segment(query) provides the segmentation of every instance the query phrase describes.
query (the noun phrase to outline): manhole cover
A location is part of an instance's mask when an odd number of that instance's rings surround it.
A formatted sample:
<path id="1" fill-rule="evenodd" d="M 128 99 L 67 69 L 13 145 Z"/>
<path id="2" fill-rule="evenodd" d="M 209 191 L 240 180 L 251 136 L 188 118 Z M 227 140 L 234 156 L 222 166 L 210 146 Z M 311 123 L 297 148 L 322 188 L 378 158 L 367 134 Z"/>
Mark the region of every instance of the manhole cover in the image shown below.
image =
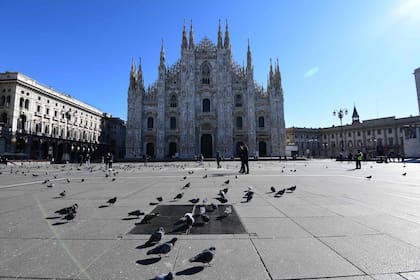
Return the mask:
<path id="1" fill-rule="evenodd" d="M 239 218 L 233 206 L 232 209 L 232 213 L 227 216 L 224 213 L 225 209 L 230 205 L 225 204 L 219 205 L 214 211 L 210 205 L 205 205 L 207 210 L 206 215 L 210 217 L 210 221 L 206 223 L 203 222 L 199 214 L 199 209 L 201 205 L 197 205 L 193 214 L 195 214 L 195 222 L 188 234 L 240 234 L 247 233 Z M 159 205 L 150 213 L 159 213 L 160 215 L 154 218 L 148 223 L 137 223 L 135 227 L 128 234 L 150 234 L 160 227 L 164 227 L 166 234 L 181 234 L 186 232 L 186 226 L 182 223 L 180 223 L 180 218 L 184 216 L 185 213 L 191 213 L 195 206 L 191 205 Z"/>

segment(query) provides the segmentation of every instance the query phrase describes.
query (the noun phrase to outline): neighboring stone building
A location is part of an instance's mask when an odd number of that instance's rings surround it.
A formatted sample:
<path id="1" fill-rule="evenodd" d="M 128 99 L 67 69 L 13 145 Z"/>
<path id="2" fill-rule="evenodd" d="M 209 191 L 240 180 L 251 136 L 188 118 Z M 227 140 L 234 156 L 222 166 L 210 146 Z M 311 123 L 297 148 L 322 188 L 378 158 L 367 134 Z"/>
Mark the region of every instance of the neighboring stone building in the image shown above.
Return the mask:
<path id="1" fill-rule="evenodd" d="M 412 156 L 417 152 L 412 148 L 419 144 L 414 143 L 416 138 L 416 128 L 420 123 L 420 116 L 401 118 L 389 117 L 360 121 L 356 108 L 354 108 L 352 118 L 352 124 L 315 129 L 303 128 L 288 128 L 287 131 L 288 142 L 298 144 L 298 155 L 303 156 L 309 155 L 316 157 L 339 157 L 341 154 L 344 158 L 350 155 L 354 156 L 359 149 L 369 158 L 374 158 L 380 156 Z M 411 141 L 409 145 L 404 142 Z"/>
<path id="2" fill-rule="evenodd" d="M 109 152 L 113 154 L 115 160 L 121 160 L 125 158 L 125 148 L 126 126 L 126 122 L 120 118 L 114 117 L 108 114 L 104 114 L 102 124 L 103 122 L 103 132 L 100 137 L 100 143 L 104 145 L 106 148 L 105 152 Z"/>
<path id="3" fill-rule="evenodd" d="M 182 34 L 181 57 L 172 67 L 165 66 L 165 54 L 163 43 L 161 48 L 158 80 L 152 86 L 144 87 L 141 65 L 132 64 L 128 94 L 128 112 L 126 146 L 126 158 L 140 158 L 146 154 L 159 160 L 176 156 L 180 158 L 192 158 L 199 153 L 211 158 L 218 150 L 226 157 L 237 155 L 240 143 L 248 144 L 250 155 L 258 152 L 260 156 L 285 156 L 285 133 L 282 86 L 278 62 L 274 67 L 270 66 L 268 86 L 266 90 L 254 81 L 251 51 L 248 42 L 247 62 L 246 67 L 241 67 L 233 61 L 229 32 L 227 24 L 223 40 L 220 22 L 216 45 L 207 38 L 195 45 L 192 25 L 191 25 L 188 39 L 185 26 Z"/>
<path id="4" fill-rule="evenodd" d="M 69 160 L 78 161 L 81 155 L 89 154 L 93 157 L 99 157 L 101 148 L 99 137 L 102 131 L 101 122 L 103 112 L 89 105 L 79 101 L 66 94 L 61 93 L 30 78 L 20 73 L 14 72 L 0 73 L 0 154 L 5 154 L 12 158 L 49 159 L 58 162 Z"/>

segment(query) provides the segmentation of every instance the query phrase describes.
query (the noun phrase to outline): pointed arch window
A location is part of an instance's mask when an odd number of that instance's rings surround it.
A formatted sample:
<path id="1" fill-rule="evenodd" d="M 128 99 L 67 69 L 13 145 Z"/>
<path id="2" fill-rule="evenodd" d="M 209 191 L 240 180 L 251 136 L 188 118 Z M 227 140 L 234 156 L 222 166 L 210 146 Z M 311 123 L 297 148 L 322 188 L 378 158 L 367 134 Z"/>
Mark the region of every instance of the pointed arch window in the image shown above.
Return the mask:
<path id="1" fill-rule="evenodd" d="M 235 97 L 235 106 L 238 107 L 242 107 L 242 96 L 239 94 L 238 93 Z"/>
<path id="2" fill-rule="evenodd" d="M 20 98 L 19 106 L 21 109 L 24 105 L 24 98 Z"/>
<path id="3" fill-rule="evenodd" d="M 171 130 L 175 130 L 176 128 L 176 117 L 171 117 L 170 120 L 170 128 Z"/>
<path id="4" fill-rule="evenodd" d="M 210 100 L 208 98 L 204 98 L 206 99 L 203 99 L 202 106 L 202 111 L 205 112 L 210 112 Z"/>
<path id="5" fill-rule="evenodd" d="M 265 120 L 263 116 L 260 116 L 258 120 L 258 124 L 259 128 L 264 128 L 265 126 Z"/>
<path id="6" fill-rule="evenodd" d="M 175 108 L 177 107 L 177 98 L 175 94 L 173 94 L 170 99 L 170 107 Z"/>
<path id="7" fill-rule="evenodd" d="M 147 127 L 149 130 L 153 129 L 154 125 L 154 121 L 153 117 L 148 117 L 147 122 Z"/>
<path id="8" fill-rule="evenodd" d="M 2 96 L 0 102 L 0 106 L 4 106 L 6 101 L 6 97 L 4 96 Z"/>
<path id="9" fill-rule="evenodd" d="M 25 107 L 24 105 L 25 109 L 29 109 L 29 101 L 27 98 L 25 101 Z"/>
<path id="10" fill-rule="evenodd" d="M 210 68 L 208 64 L 206 63 L 204 64 L 203 65 L 201 70 L 202 80 L 202 84 L 209 85 L 210 83 Z"/>
<path id="11" fill-rule="evenodd" d="M 236 125 L 237 129 L 242 129 L 243 127 L 243 120 L 241 116 L 238 116 L 236 119 Z"/>

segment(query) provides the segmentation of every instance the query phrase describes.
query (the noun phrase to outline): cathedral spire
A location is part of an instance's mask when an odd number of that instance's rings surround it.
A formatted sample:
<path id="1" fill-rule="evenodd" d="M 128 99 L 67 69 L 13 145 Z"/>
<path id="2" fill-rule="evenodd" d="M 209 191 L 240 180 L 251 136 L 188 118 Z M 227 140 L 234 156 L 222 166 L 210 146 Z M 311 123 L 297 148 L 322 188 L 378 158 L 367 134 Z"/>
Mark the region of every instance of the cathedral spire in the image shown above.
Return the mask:
<path id="1" fill-rule="evenodd" d="M 247 57 L 247 71 L 251 71 L 252 67 L 252 56 L 250 48 L 250 41 L 248 38 L 248 42 Z"/>
<path id="2" fill-rule="evenodd" d="M 132 60 L 131 73 L 132 74 L 130 75 L 135 74 L 136 70 L 136 67 L 135 62 L 133 57 Z"/>
<path id="3" fill-rule="evenodd" d="M 218 36 L 218 39 L 217 48 L 220 49 L 223 47 L 222 44 L 222 38 L 221 23 L 219 18 Z"/>
<path id="4" fill-rule="evenodd" d="M 165 54 L 164 45 L 164 41 L 162 38 L 162 42 L 160 54 L 160 66 L 165 66 Z"/>
<path id="5" fill-rule="evenodd" d="M 194 35 L 193 30 L 192 19 L 190 25 L 189 41 L 189 47 L 190 49 L 194 49 Z"/>
<path id="6" fill-rule="evenodd" d="M 141 58 L 139 58 L 139 61 L 137 73 L 137 79 L 140 86 L 140 88 L 144 90 L 144 83 L 142 70 L 141 65 Z"/>
<path id="7" fill-rule="evenodd" d="M 183 49 L 187 49 L 188 47 L 187 37 L 186 32 L 186 26 L 185 21 L 184 19 L 184 23 L 182 35 L 182 43 L 181 48 Z"/>
<path id="8" fill-rule="evenodd" d="M 269 83 L 268 87 L 273 87 L 273 77 L 274 79 L 272 64 L 272 60 L 270 57 L 270 66 L 269 79 Z"/>
<path id="9" fill-rule="evenodd" d="M 228 22 L 226 19 L 226 28 L 225 33 L 224 44 L 224 48 L 226 49 L 230 49 L 230 39 L 228 26 Z"/>
<path id="10" fill-rule="evenodd" d="M 132 64 L 130 72 L 130 82 L 129 87 L 130 89 L 134 89 L 136 86 L 136 67 L 135 62 L 133 57 L 132 62 Z"/>

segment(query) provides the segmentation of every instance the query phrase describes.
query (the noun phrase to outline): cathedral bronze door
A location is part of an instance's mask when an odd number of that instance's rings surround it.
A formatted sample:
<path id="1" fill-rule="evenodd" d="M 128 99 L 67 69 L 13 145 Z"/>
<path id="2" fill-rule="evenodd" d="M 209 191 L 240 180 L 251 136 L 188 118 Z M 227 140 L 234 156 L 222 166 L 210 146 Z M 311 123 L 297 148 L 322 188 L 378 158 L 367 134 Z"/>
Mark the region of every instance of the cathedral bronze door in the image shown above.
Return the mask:
<path id="1" fill-rule="evenodd" d="M 147 143 L 146 148 L 146 152 L 147 156 L 151 157 L 152 159 L 155 155 L 154 148 L 154 143 Z"/>
<path id="2" fill-rule="evenodd" d="M 212 145 L 212 138 L 211 134 L 203 134 L 201 137 L 201 154 L 205 157 L 211 157 L 213 156 Z"/>

